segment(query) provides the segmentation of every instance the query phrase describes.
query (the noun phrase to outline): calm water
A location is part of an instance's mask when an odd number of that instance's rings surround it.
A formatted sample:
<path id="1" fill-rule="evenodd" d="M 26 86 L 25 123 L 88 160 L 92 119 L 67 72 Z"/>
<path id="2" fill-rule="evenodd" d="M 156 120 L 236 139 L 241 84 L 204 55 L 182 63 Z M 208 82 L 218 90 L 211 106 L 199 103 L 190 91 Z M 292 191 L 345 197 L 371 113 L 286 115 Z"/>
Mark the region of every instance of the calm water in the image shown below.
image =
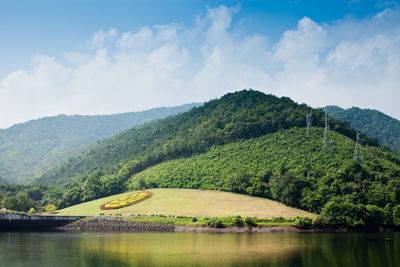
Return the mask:
<path id="1" fill-rule="evenodd" d="M 308 234 L 286 233 L 244 234 L 212 234 L 190 233 L 0 233 L 0 266 L 66 266 L 70 267 L 81 266 L 237 266 L 333 266 L 341 267 L 346 266 L 374 266 L 400 266 L 400 233 L 368 234 Z"/>

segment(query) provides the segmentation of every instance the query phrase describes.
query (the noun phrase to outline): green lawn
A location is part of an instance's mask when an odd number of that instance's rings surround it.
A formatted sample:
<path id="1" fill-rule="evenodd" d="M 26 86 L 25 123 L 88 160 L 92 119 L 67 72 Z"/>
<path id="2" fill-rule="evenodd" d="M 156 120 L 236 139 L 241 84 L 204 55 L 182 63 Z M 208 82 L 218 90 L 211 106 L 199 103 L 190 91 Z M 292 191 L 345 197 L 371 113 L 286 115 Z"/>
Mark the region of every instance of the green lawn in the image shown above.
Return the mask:
<path id="1" fill-rule="evenodd" d="M 125 193 L 104 198 L 80 204 L 58 211 L 58 215 L 79 215 L 88 216 L 104 214 L 120 214 L 123 216 L 128 216 L 132 214 L 151 215 L 166 215 L 200 217 L 225 217 L 237 215 L 261 218 L 272 218 L 276 217 L 293 218 L 297 216 L 303 216 L 314 217 L 314 214 L 298 209 L 286 206 L 278 202 L 262 198 L 254 197 L 238 194 L 226 192 L 207 190 L 183 189 L 163 189 L 159 188 L 147 190 L 153 193 L 152 197 L 140 203 L 124 208 L 113 210 L 102 210 L 98 207 L 105 203 L 131 193 Z"/>

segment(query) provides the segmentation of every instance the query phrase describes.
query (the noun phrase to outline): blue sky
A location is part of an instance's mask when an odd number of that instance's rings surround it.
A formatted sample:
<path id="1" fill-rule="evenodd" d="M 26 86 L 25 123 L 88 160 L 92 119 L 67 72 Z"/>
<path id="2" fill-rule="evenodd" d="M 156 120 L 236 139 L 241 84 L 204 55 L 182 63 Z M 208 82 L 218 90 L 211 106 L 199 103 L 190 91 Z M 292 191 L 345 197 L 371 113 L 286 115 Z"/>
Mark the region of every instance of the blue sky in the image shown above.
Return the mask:
<path id="1" fill-rule="evenodd" d="M 72 114 L 79 113 L 87 114 L 110 113 L 138 110 L 164 105 L 173 105 L 196 101 L 204 101 L 227 92 L 251 87 L 265 92 L 288 96 L 299 102 L 305 102 L 313 106 L 332 104 L 349 107 L 353 105 L 379 109 L 399 119 L 400 112 L 392 98 L 399 95 L 397 62 L 400 26 L 399 8 L 397 1 L 307 1 L 303 0 L 259 1 L 176 1 L 68 0 L 24 0 L 16 1 L 0 0 L 0 112 L 12 112 L 11 116 L 0 118 L 0 128 L 31 119 L 62 113 Z M 395 55 L 390 56 L 384 51 L 389 51 Z"/>

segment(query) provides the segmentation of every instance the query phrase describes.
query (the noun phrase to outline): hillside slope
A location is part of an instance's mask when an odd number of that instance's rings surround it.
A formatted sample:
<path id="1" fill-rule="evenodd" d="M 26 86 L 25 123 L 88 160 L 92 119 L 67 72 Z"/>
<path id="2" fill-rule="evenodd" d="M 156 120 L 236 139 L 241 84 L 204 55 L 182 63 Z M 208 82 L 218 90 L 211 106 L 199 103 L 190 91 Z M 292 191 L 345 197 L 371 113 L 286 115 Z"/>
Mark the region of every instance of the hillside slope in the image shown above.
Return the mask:
<path id="1" fill-rule="evenodd" d="M 353 202 L 359 204 L 369 204 L 384 207 L 388 203 L 397 204 L 400 199 L 393 199 L 394 195 L 398 194 L 400 178 L 400 157 L 394 155 L 375 147 L 366 147 L 362 149 L 365 161 L 363 165 L 353 160 L 354 146 L 354 141 L 336 132 L 331 132 L 333 143 L 333 150 L 324 154 L 322 144 L 324 132 L 322 128 L 314 128 L 312 135 L 308 136 L 305 128 L 293 128 L 253 139 L 239 141 L 221 146 L 215 146 L 205 153 L 164 162 L 133 175 L 128 182 L 130 189 L 161 187 L 210 189 L 236 192 L 273 199 L 291 206 L 319 213 L 327 202 L 336 198 L 348 198 Z"/>
<path id="2" fill-rule="evenodd" d="M 184 113 L 155 122 L 149 123 L 141 127 L 128 130 L 102 141 L 97 145 L 74 157 L 57 169 L 43 175 L 38 181 L 49 184 L 62 183 L 70 181 L 81 181 L 87 179 L 89 172 L 98 176 L 100 172 L 105 175 L 112 173 L 112 182 L 107 183 L 110 187 L 107 191 L 113 193 L 121 192 L 123 182 L 130 176 L 151 166 L 171 159 L 190 156 L 195 153 L 202 153 L 212 146 L 260 136 L 293 127 L 306 127 L 305 114 L 310 108 L 304 104 L 300 105 L 285 97 L 280 98 L 251 90 L 245 90 L 228 94 L 219 99 L 210 101 L 203 105 Z M 331 120 L 331 128 L 354 139 L 357 133 L 345 123 L 340 121 Z M 315 126 L 324 126 L 324 114 L 318 110 L 314 110 L 313 122 Z M 362 135 L 362 143 L 375 144 L 376 142 Z"/>
<path id="3" fill-rule="evenodd" d="M 165 107 L 152 109 L 140 112 L 133 112 L 111 115 L 82 116 L 78 115 L 71 116 L 61 115 L 53 117 L 48 117 L 15 125 L 9 128 L 0 130 L 0 179 L 6 180 L 13 183 L 25 183 L 32 182 L 34 178 L 39 176 L 59 162 L 68 153 L 82 148 L 99 140 L 113 135 L 123 130 L 153 120 L 160 119 L 186 111 L 199 104 L 189 104 L 175 107 Z"/>
<path id="4" fill-rule="evenodd" d="M 385 114 L 381 112 L 376 110 L 366 109 L 362 109 L 355 107 L 347 109 L 343 109 L 339 107 L 335 106 L 328 106 L 324 108 L 328 110 L 330 116 L 337 119 L 350 122 L 351 127 L 357 129 L 371 137 L 377 138 L 379 140 L 380 144 L 386 146 L 391 149 L 400 153 L 400 121 Z"/>
<path id="5" fill-rule="evenodd" d="M 225 217 L 239 215 L 243 217 L 247 216 L 261 218 L 274 218 L 278 217 L 291 218 L 298 216 L 304 216 L 313 217 L 314 214 L 301 210 L 289 207 L 275 201 L 261 198 L 225 192 L 206 190 L 180 189 L 152 189 L 148 191 L 154 193 L 152 197 L 140 203 L 127 207 L 115 210 L 101 210 L 100 206 L 112 200 L 117 199 L 131 193 L 125 193 L 95 200 L 74 206 L 58 211 L 58 215 L 75 215 L 90 216 L 103 214 L 107 215 L 114 214 L 120 214 L 124 216 L 128 216 L 132 214 L 139 215 L 164 215 L 200 217 Z"/>

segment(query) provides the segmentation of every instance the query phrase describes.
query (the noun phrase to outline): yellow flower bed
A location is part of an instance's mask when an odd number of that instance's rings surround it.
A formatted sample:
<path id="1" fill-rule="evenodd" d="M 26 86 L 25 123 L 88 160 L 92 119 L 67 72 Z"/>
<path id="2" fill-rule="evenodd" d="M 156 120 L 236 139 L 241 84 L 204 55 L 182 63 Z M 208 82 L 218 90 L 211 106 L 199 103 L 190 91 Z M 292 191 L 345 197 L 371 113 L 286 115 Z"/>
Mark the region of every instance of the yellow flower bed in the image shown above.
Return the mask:
<path id="1" fill-rule="evenodd" d="M 118 199 L 113 200 L 104 204 L 100 207 L 100 209 L 105 210 L 113 209 L 117 209 L 129 206 L 140 202 L 151 197 L 153 193 L 146 191 L 142 191 L 144 192 L 140 192 L 125 196 Z"/>

